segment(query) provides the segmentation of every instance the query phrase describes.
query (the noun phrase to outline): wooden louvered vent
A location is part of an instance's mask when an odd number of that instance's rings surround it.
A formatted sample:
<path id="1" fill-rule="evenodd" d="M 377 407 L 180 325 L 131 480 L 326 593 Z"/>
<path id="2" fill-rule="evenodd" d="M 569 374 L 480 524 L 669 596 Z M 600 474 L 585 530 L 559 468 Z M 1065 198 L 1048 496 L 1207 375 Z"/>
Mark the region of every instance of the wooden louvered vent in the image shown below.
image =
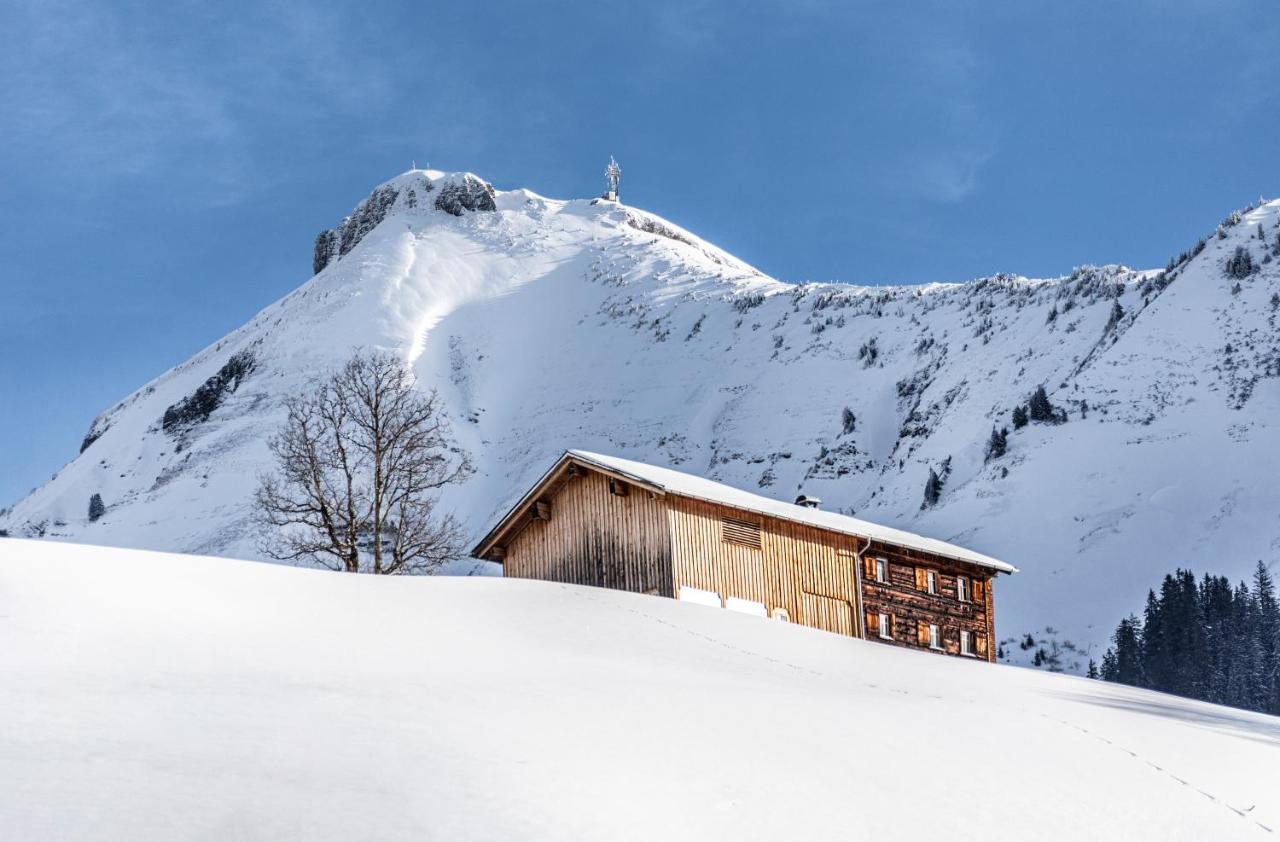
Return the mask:
<path id="1" fill-rule="evenodd" d="M 757 523 L 722 516 L 722 535 L 725 542 L 743 545 L 757 549 L 761 549 L 761 526 Z"/>

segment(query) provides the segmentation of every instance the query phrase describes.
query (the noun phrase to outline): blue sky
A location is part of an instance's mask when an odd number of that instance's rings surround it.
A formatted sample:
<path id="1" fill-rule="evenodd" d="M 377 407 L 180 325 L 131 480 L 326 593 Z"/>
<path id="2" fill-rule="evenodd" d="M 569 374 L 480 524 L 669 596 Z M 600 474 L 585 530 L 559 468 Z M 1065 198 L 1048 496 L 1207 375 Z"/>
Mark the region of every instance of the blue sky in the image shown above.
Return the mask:
<path id="1" fill-rule="evenodd" d="M 0 505 L 12 502 L 74 455 L 90 419 L 117 399 L 242 323 L 258 309 L 308 279 L 313 235 L 334 223 L 377 183 L 417 163 L 474 171 L 501 187 L 524 186 L 555 197 L 595 195 L 609 153 L 623 163 L 625 201 L 663 214 L 782 279 L 878 283 L 960 280 L 1001 271 L 1049 277 L 1086 262 L 1159 266 L 1234 209 L 1280 188 L 1280 19 L 1271 0 L 1132 0 L 1128 2 L 871 2 L 823 0 L 311 3 L 222 4 L 8 0 L 0 30 L 0 387 Z"/>

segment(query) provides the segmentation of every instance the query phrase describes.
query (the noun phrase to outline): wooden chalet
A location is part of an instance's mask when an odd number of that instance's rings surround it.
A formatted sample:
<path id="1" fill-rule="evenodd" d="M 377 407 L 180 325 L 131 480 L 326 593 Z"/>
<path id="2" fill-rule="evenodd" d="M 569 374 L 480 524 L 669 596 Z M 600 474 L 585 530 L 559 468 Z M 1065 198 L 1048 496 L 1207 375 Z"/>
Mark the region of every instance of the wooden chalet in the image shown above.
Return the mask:
<path id="1" fill-rule="evenodd" d="M 692 601 L 798 623 L 836 633 L 910 647 L 994 661 L 994 581 L 999 573 L 1016 573 L 1014 566 L 961 547 L 818 508 L 814 499 L 802 497 L 792 505 L 667 468 L 581 451 L 566 452 L 472 550 L 474 556 L 503 564 L 504 575 L 613 588 Z"/>

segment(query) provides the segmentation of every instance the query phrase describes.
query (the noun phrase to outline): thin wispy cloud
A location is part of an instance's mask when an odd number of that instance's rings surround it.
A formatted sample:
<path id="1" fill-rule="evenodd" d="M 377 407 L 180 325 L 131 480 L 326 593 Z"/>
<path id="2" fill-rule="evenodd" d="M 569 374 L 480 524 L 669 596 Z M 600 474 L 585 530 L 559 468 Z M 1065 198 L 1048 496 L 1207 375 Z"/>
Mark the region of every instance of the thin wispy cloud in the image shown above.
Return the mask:
<path id="1" fill-rule="evenodd" d="M 983 170 L 998 152 L 1000 132 L 997 117 L 985 111 L 980 97 L 987 70 L 983 58 L 974 48 L 966 16 L 944 3 L 925 2 L 886 16 L 883 9 L 859 0 L 841 3 L 830 0 L 748 0 L 740 4 L 699 0 L 686 4 L 656 4 L 651 10 L 660 46 L 674 54 L 673 66 L 662 69 L 668 78 L 678 81 L 683 64 L 714 56 L 721 73 L 737 74 L 743 63 L 786 51 L 788 65 L 801 65 L 814 76 L 807 84 L 831 92 L 830 106 L 858 116 L 860 141 L 891 135 L 899 139 L 888 148 L 876 143 L 856 143 L 829 165 L 846 171 L 863 170 L 877 183 L 877 189 L 931 203 L 952 204 L 963 201 L 980 188 Z M 840 76 L 852 65 L 843 61 L 844 54 L 867 58 L 873 75 Z M 823 122 L 822 103 L 807 102 L 805 90 L 790 90 L 783 95 L 812 107 L 812 120 Z M 754 40 L 744 44 L 739 37 L 743 20 L 750 21 Z M 762 96 L 761 108 L 788 107 Z M 777 69 L 794 76 L 795 66 Z M 865 72 L 866 62 L 852 64 Z"/>
<path id="2" fill-rule="evenodd" d="M 285 2 L 229 14 L 225 8 L 176 4 L 160 10 L 67 0 L 20 3 L 8 19 L 0 63 L 0 74 L 10 82 L 0 92 L 8 149 L 5 162 L 20 175 L 107 188 L 119 179 L 148 178 L 198 169 L 201 176 L 188 198 L 205 204 L 234 201 L 263 176 L 254 166 L 263 121 L 296 126 L 296 146 L 318 142 L 335 116 L 378 112 L 392 98 L 394 62 L 361 46 L 358 27 L 338 13 L 310 2 Z"/>
<path id="3" fill-rule="evenodd" d="M 907 87 L 917 93 L 918 101 L 910 110 L 916 113 L 921 130 L 902 148 L 902 154 L 889 174 L 899 184 L 927 199 L 948 203 L 961 202 L 978 188 L 983 167 L 996 155 L 999 131 L 996 121 L 984 113 L 978 98 L 979 78 L 983 71 L 981 59 L 964 44 L 923 39 L 917 43 L 908 69 Z"/>

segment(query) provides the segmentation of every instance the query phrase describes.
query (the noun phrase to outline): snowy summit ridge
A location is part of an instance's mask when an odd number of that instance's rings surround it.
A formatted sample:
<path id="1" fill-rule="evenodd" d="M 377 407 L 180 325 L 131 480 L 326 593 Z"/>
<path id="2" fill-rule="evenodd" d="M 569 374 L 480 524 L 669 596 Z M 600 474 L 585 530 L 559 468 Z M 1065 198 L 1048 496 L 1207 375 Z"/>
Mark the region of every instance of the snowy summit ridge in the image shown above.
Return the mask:
<path id="1" fill-rule="evenodd" d="M 445 401 L 457 437 L 481 470 L 444 500 L 479 535 L 566 449 L 582 449 L 681 470 L 785 501 L 803 489 L 844 514 L 961 544 L 1010 562 L 1024 571 L 996 589 L 1003 638 L 1030 632 L 1052 645 L 1063 668 L 1081 668 L 1160 575 L 1179 565 L 1238 577 L 1280 549 L 1270 466 L 1280 462 L 1280 341 L 1280 202 L 1264 203 L 1231 216 L 1214 233 L 1157 270 L 1086 266 L 1063 278 L 1038 280 L 1002 275 L 960 284 L 884 287 L 783 283 L 662 218 L 609 200 L 553 200 L 526 190 L 498 191 L 474 174 L 413 170 L 382 184 L 344 220 L 316 238 L 314 277 L 233 332 L 107 410 L 93 422 L 80 453 L 51 480 L 0 516 L 0 528 L 12 535 L 241 557 L 260 556 L 250 517 L 255 476 L 270 464 L 265 441 L 281 424 L 281 401 L 364 345 L 399 353 Z M 1014 424 L 1040 385 L 1025 427 Z M 100 495 L 105 510 L 90 520 L 91 496 Z"/>

